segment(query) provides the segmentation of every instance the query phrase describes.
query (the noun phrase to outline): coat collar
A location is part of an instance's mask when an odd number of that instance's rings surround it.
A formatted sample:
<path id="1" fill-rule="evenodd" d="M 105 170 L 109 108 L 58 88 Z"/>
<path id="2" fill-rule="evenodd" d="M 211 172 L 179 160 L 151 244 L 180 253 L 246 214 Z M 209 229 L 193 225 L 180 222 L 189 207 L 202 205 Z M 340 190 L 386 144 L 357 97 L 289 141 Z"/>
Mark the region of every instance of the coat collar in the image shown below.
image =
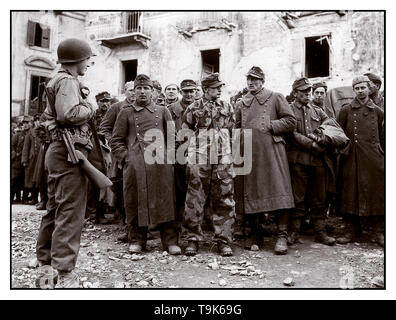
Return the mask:
<path id="1" fill-rule="evenodd" d="M 146 108 L 147 109 L 152 113 L 155 111 L 155 105 L 152 101 L 150 104 L 144 107 L 136 105 L 136 103 L 133 103 L 132 106 L 135 110 L 136 111 L 138 112 Z"/>
<path id="2" fill-rule="evenodd" d="M 184 112 L 188 106 L 189 105 L 183 105 L 185 104 L 181 100 L 176 103 L 172 104 L 169 108 L 174 114 L 176 117 L 180 117 Z"/>
<path id="3" fill-rule="evenodd" d="M 371 109 L 374 109 L 374 104 L 372 100 L 370 98 L 368 101 L 365 105 L 359 104 L 361 103 L 357 100 L 356 96 L 351 102 L 352 109 L 353 108 L 360 108 L 361 106 L 365 106 Z"/>
<path id="4" fill-rule="evenodd" d="M 271 95 L 272 93 L 273 92 L 267 89 L 263 88 L 255 95 L 254 95 L 249 92 L 242 98 L 242 101 L 245 106 L 250 107 L 254 100 L 256 99 L 259 103 L 262 106 Z"/>
<path id="5" fill-rule="evenodd" d="M 293 103 L 294 106 L 300 109 L 304 108 L 303 107 L 303 106 L 300 102 L 299 103 L 296 99 Z M 308 102 L 308 104 L 304 107 L 308 108 L 312 108 L 312 106 L 310 102 Z"/>

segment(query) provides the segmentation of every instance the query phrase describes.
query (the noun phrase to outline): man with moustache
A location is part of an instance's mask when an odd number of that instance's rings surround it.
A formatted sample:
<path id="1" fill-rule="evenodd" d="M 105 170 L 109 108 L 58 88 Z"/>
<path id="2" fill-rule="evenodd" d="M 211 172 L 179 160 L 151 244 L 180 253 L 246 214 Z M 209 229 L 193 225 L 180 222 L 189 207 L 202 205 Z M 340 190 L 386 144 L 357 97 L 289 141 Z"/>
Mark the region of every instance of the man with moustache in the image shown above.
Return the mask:
<path id="1" fill-rule="evenodd" d="M 237 176 L 235 181 L 237 198 L 237 210 L 243 214 L 249 225 L 252 233 L 244 245 L 250 250 L 253 245 L 260 246 L 263 240 L 259 229 L 259 221 L 265 213 L 273 213 L 277 221 L 278 231 L 277 239 L 274 249 L 275 254 L 287 254 L 287 237 L 289 213 L 290 209 L 294 208 L 294 201 L 285 144 L 284 135 L 293 131 L 296 126 L 296 119 L 290 106 L 282 95 L 264 88 L 265 77 L 264 73 L 260 67 L 253 66 L 247 74 L 247 86 L 248 92 L 236 105 L 236 128 L 252 130 L 252 169 L 249 174 L 242 176 Z"/>
<path id="2" fill-rule="evenodd" d="M 51 277 L 56 278 L 59 272 L 58 288 L 79 288 L 79 279 L 74 270 L 79 250 L 81 233 L 84 221 L 87 198 L 88 177 L 82 172 L 79 164 L 74 164 L 68 160 L 68 151 L 58 132 L 53 113 L 48 102 L 44 114 L 46 128 L 49 132 L 52 141 L 46 153 L 45 164 L 48 171 L 48 194 L 47 213 L 43 215 L 39 232 L 36 249 L 38 262 L 42 265 L 49 265 L 58 272 L 51 272 Z M 82 96 L 78 76 L 84 76 L 90 64 L 89 59 L 93 55 L 89 44 L 81 39 L 64 39 L 59 45 L 57 51 L 58 61 L 61 65 L 61 70 L 48 82 L 47 87 L 52 87 L 56 94 L 55 101 L 56 117 L 61 126 L 69 132 L 77 152 L 87 157 L 92 147 L 91 137 L 92 133 L 88 123 L 95 113 L 94 107 Z M 39 276 L 38 282 L 39 286 L 41 281 Z"/>
<path id="3" fill-rule="evenodd" d="M 305 215 L 306 209 L 310 210 L 316 236 L 316 241 L 329 245 L 334 245 L 335 239 L 327 235 L 325 222 L 327 210 L 326 193 L 326 167 L 323 156 L 327 148 L 309 137 L 328 117 L 324 111 L 319 108 L 314 108 L 309 100 L 311 91 L 311 85 L 308 79 L 304 77 L 296 80 L 292 85 L 293 91 L 294 101 L 291 105 L 297 120 L 297 127 L 291 135 L 287 151 L 295 204 L 295 208 L 291 214 L 289 242 L 291 244 L 297 241 L 302 219 Z"/>
<path id="4" fill-rule="evenodd" d="M 117 160 L 123 167 L 123 184 L 124 204 L 127 218 L 129 250 L 130 253 L 141 253 L 146 248 L 148 227 L 156 224 L 160 230 L 163 249 L 168 250 L 169 254 L 176 255 L 182 253 L 178 243 L 178 231 L 174 224 L 175 216 L 175 205 L 174 174 L 172 164 L 154 162 L 150 163 L 147 158 L 147 148 L 151 148 L 154 143 L 156 147 L 154 153 L 163 159 L 167 159 L 167 146 L 159 141 L 147 138 L 147 132 L 155 129 L 163 134 L 164 142 L 169 139 L 174 140 L 174 124 L 171 115 L 166 107 L 156 105 L 152 99 L 153 83 L 147 75 L 139 74 L 134 81 L 134 89 L 136 96 L 136 100 L 131 107 L 122 109 L 116 121 L 110 142 L 113 154 Z"/>
<path id="5" fill-rule="evenodd" d="M 340 163 L 341 180 L 340 195 L 340 209 L 347 224 L 346 233 L 336 241 L 340 243 L 347 243 L 355 240 L 361 233 L 360 224 L 372 227 L 372 240 L 384 247 L 385 183 L 384 164 L 384 111 L 369 98 L 370 90 L 370 79 L 366 76 L 359 76 L 353 79 L 352 84 L 356 97 L 348 104 L 344 105 L 340 112 L 337 120 L 350 140 L 351 144 L 348 153 L 341 156 Z"/>

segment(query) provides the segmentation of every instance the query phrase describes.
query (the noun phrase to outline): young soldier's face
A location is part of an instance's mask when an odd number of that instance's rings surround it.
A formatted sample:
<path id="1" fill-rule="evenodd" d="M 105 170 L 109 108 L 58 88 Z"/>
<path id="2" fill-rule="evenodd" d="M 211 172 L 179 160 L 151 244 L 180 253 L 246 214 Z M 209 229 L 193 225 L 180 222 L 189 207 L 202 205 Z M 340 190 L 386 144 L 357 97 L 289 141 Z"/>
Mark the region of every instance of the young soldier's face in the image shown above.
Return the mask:
<path id="1" fill-rule="evenodd" d="M 145 85 L 140 85 L 135 88 L 136 100 L 136 102 L 145 104 L 151 101 L 153 89 L 149 86 Z"/>
<path id="2" fill-rule="evenodd" d="M 190 104 L 191 103 L 194 101 L 195 91 L 194 89 L 183 89 L 182 92 L 182 100 L 185 102 Z"/>
<path id="3" fill-rule="evenodd" d="M 77 63 L 77 74 L 80 76 L 84 76 L 88 68 L 91 64 L 90 62 L 90 58 L 88 58 L 84 60 Z"/>
<path id="4" fill-rule="evenodd" d="M 317 103 L 322 103 L 324 100 L 326 93 L 325 89 L 323 87 L 319 87 L 314 90 L 313 95 L 314 101 Z"/>
<path id="5" fill-rule="evenodd" d="M 368 83 L 364 82 L 360 83 L 359 83 L 354 86 L 353 90 L 358 98 L 362 100 L 366 99 L 368 96 L 370 92 L 370 91 Z"/>
<path id="6" fill-rule="evenodd" d="M 261 79 L 255 77 L 249 76 L 247 78 L 247 87 L 249 91 L 250 92 L 255 93 L 259 91 L 262 87 L 264 83 L 265 82 Z"/>
<path id="7" fill-rule="evenodd" d="M 168 99 L 170 100 L 174 100 L 176 97 L 177 99 L 178 89 L 176 85 L 169 85 L 165 90 L 165 94 Z"/>

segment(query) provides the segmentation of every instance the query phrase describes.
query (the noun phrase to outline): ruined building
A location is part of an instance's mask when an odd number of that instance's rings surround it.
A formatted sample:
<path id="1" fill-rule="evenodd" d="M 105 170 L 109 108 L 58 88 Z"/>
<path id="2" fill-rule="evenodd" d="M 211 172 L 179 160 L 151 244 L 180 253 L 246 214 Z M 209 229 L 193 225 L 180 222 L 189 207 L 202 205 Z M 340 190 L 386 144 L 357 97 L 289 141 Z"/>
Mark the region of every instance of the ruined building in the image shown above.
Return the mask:
<path id="1" fill-rule="evenodd" d="M 384 12 L 328 11 L 282 12 L 87 12 L 56 12 L 13 12 L 12 17 L 12 115 L 27 114 L 37 110 L 35 102 L 37 82 L 55 70 L 57 44 L 63 39 L 69 37 L 79 37 L 88 40 L 96 53 L 95 64 L 82 81 L 90 86 L 92 96 L 104 89 L 117 96 L 122 95 L 124 81 L 134 80 L 137 73 L 144 73 L 159 81 L 164 86 L 170 83 L 177 83 L 186 78 L 199 80 L 208 72 L 219 72 L 225 84 L 224 99 L 245 87 L 245 74 L 253 64 L 262 67 L 266 74 L 266 86 L 287 95 L 290 91 L 292 82 L 299 76 L 306 76 L 311 79 L 325 79 L 330 87 L 349 85 L 354 75 L 369 71 L 384 76 Z M 47 17 L 40 20 L 41 15 Z"/>

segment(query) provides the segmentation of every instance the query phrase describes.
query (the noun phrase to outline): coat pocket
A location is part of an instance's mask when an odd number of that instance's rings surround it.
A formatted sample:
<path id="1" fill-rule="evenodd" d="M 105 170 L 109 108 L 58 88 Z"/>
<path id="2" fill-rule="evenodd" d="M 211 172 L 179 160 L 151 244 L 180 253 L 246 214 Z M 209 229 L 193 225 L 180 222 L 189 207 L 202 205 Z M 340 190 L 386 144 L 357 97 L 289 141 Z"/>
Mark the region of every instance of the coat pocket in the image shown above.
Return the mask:
<path id="1" fill-rule="evenodd" d="M 286 144 L 286 142 L 282 136 L 273 136 L 273 139 L 275 143 L 279 143 L 282 142 L 280 143 Z"/>

